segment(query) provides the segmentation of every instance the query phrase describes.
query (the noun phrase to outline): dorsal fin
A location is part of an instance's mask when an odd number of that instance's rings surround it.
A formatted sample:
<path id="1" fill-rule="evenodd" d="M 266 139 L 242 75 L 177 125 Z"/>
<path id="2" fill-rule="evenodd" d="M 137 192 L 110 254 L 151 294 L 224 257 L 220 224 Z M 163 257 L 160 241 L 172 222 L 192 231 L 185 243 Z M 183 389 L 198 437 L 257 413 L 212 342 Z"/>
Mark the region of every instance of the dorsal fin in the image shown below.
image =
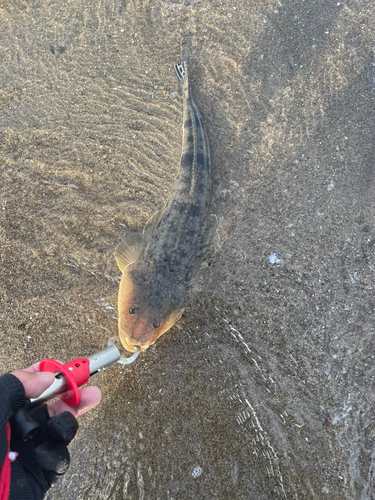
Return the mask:
<path id="1" fill-rule="evenodd" d="M 162 217 L 164 213 L 165 209 L 165 207 L 163 207 L 163 208 L 156 212 L 148 221 L 145 226 L 143 230 L 144 243 L 146 246 L 149 242 L 159 221 Z"/>
<path id="2" fill-rule="evenodd" d="M 116 261 L 121 272 L 123 272 L 126 267 L 133 262 L 139 261 L 145 248 L 143 235 L 139 233 L 135 233 L 127 236 L 120 242 L 115 251 L 115 255 Z"/>

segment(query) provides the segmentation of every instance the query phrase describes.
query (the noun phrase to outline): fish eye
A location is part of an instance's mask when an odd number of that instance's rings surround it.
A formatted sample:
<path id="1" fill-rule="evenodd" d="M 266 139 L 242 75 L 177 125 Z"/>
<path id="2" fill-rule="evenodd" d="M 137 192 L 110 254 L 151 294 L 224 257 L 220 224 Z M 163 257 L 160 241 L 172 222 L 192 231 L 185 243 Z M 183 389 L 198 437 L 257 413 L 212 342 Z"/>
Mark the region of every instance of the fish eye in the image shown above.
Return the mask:
<path id="1" fill-rule="evenodd" d="M 133 305 L 129 308 L 129 314 L 135 314 L 137 312 L 138 308 L 137 306 Z"/>
<path id="2" fill-rule="evenodd" d="M 153 324 L 154 328 L 158 328 L 160 325 L 160 321 L 157 319 L 156 319 Z"/>

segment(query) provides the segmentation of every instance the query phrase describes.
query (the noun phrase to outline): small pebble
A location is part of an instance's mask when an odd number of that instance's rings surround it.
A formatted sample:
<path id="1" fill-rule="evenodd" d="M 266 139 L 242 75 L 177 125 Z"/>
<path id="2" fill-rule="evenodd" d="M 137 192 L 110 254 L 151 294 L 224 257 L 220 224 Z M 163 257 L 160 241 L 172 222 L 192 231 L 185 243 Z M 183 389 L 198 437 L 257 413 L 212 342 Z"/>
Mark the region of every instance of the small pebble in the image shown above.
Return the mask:
<path id="1" fill-rule="evenodd" d="M 194 478 L 198 478 L 203 473 L 203 469 L 199 466 L 198 466 L 193 469 L 192 475 Z"/>

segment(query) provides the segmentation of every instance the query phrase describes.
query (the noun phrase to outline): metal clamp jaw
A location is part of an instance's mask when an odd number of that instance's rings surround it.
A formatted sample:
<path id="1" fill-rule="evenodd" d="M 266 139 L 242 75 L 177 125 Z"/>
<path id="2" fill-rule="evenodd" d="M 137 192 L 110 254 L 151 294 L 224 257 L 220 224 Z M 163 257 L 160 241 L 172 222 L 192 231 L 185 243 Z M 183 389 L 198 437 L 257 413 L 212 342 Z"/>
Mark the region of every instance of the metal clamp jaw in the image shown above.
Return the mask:
<path id="1" fill-rule="evenodd" d="M 126 365 L 133 363 L 137 358 L 141 351 L 140 347 L 132 356 L 128 358 L 121 356 L 120 351 L 117 349 L 112 340 L 109 340 L 107 348 L 85 358 L 78 358 L 64 365 L 54 360 L 47 359 L 40 362 L 40 371 L 55 371 L 55 380 L 51 386 L 38 397 L 30 400 L 30 409 L 43 403 L 59 395 L 68 405 L 74 407 L 78 405 L 80 400 L 78 389 L 88 381 L 90 377 L 112 366 L 117 362 Z"/>

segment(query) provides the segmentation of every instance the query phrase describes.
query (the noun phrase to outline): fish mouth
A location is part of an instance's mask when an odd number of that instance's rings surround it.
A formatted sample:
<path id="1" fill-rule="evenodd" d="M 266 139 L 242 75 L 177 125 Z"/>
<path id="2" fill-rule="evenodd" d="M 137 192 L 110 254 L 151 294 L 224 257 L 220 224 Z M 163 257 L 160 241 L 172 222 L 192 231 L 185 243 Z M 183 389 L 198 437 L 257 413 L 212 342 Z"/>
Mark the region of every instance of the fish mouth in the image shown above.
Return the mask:
<path id="1" fill-rule="evenodd" d="M 147 342 L 143 343 L 138 340 L 132 339 L 128 337 L 124 331 L 120 329 L 119 333 L 120 339 L 123 345 L 127 351 L 131 352 L 135 352 L 137 348 L 140 348 L 142 352 L 143 351 L 147 349 L 153 342 Z"/>
<path id="2" fill-rule="evenodd" d="M 162 320 L 160 325 L 157 329 L 149 321 L 145 321 L 141 317 L 135 328 L 134 323 L 129 325 L 124 324 L 119 320 L 119 336 L 124 347 L 130 352 L 135 352 L 137 347 L 144 351 L 155 343 L 158 338 L 172 327 L 175 322 L 178 321 L 182 314 L 184 308 L 174 310 Z M 157 316 L 162 317 L 162 315 L 152 314 L 153 317 Z M 126 325 L 126 330 L 123 328 Z"/>

